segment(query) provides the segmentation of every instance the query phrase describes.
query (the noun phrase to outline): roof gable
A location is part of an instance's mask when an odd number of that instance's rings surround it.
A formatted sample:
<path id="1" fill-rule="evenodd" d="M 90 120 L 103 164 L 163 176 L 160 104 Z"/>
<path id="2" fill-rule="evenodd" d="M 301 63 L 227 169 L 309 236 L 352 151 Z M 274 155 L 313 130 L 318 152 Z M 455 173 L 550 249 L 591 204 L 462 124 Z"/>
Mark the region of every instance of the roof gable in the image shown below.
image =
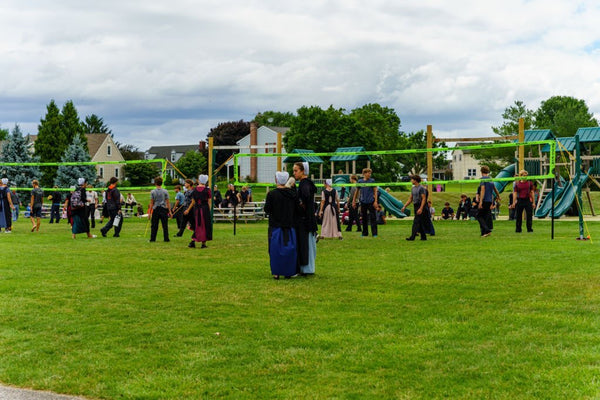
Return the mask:
<path id="1" fill-rule="evenodd" d="M 337 155 L 331 157 L 329 161 L 350 161 L 367 160 L 371 160 L 370 156 L 366 155 Z M 361 152 L 365 151 L 364 147 L 340 147 L 335 150 L 336 153 L 350 153 Z"/>
<path id="2" fill-rule="evenodd" d="M 107 134 L 85 134 L 88 143 L 88 147 L 89 153 L 91 158 L 93 158 L 104 143 L 109 135 Z"/>
<path id="3" fill-rule="evenodd" d="M 584 128 L 578 128 L 576 135 L 580 135 L 579 136 L 580 143 L 587 143 L 600 142 L 600 127 L 588 127 Z"/>
<path id="4" fill-rule="evenodd" d="M 154 155 L 153 159 L 161 158 L 166 159 L 170 159 L 171 155 L 173 151 L 179 154 L 184 154 L 190 151 L 198 151 L 198 147 L 197 143 L 192 145 L 183 145 L 161 146 L 152 146 L 145 152 L 152 155 Z"/>
<path id="5" fill-rule="evenodd" d="M 291 163 L 298 162 L 303 161 L 301 162 L 318 163 L 323 163 L 323 160 L 318 156 L 314 156 L 310 155 L 306 156 L 296 156 L 288 155 L 283 161 L 283 163 Z M 290 153 L 297 153 L 295 154 L 306 153 L 316 153 L 312 150 L 300 149 L 295 149 Z"/>

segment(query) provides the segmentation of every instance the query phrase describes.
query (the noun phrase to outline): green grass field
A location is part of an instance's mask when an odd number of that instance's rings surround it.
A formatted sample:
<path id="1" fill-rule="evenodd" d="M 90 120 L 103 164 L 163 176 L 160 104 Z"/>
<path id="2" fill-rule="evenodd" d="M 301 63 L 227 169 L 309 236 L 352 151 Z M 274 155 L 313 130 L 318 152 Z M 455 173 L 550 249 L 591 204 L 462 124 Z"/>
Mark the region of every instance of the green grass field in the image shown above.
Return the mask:
<path id="1" fill-rule="evenodd" d="M 343 241 L 325 240 L 318 243 L 317 273 L 314 277 L 275 281 L 271 279 L 267 256 L 266 223 L 240 224 L 234 237 L 232 224 L 216 224 L 215 239 L 206 250 L 186 248 L 187 238 L 172 238 L 171 243 L 148 243 L 145 220 L 127 219 L 120 238 L 72 239 L 65 223 L 50 225 L 44 220 L 40 233 L 29 233 L 30 222 L 21 218 L 12 235 L 0 234 L 0 383 L 104 399 L 306 399 L 482 399 L 587 399 L 600 398 L 600 263 L 597 259 L 599 241 L 577 242 L 577 222 L 557 221 L 555 241 L 550 239 L 550 222 L 534 221 L 535 233 L 515 235 L 513 222 L 497 221 L 493 236 L 482 240 L 476 222 L 436 222 L 437 235 L 426 242 L 407 242 L 411 221 L 396 221 L 380 228 L 379 238 L 360 238 L 356 232 L 346 233 Z M 589 222 L 592 238 L 600 229 L 600 222 Z"/>

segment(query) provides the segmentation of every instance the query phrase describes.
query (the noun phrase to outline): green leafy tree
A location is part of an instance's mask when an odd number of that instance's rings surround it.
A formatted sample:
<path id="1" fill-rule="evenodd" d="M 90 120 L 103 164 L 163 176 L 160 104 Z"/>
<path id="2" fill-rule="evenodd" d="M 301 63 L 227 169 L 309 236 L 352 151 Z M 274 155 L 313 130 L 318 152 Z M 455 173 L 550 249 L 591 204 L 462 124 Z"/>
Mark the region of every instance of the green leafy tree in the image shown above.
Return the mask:
<path id="1" fill-rule="evenodd" d="M 502 125 L 496 127 L 492 127 L 492 131 L 498 135 L 503 136 L 510 136 L 518 134 L 519 128 L 519 119 L 523 117 L 525 129 L 530 129 L 535 125 L 534 110 L 527 109 L 526 105 L 520 100 L 516 100 L 513 105 L 506 108 L 502 115 L 503 121 Z"/>
<path id="2" fill-rule="evenodd" d="M 422 152 L 418 153 L 413 153 L 403 154 L 398 158 L 402 165 L 402 172 L 406 174 L 415 174 L 419 175 L 427 172 L 427 156 L 426 152 Z M 420 131 L 408 134 L 401 134 L 402 138 L 400 148 L 411 149 L 427 149 L 427 138 L 425 130 L 420 130 Z M 441 169 L 445 168 L 448 162 L 447 162 L 445 153 L 439 152 L 433 152 L 433 167 L 436 169 Z M 434 147 L 444 147 L 446 143 L 440 142 L 434 143 Z"/>
<path id="3" fill-rule="evenodd" d="M 7 141 L 4 145 L 0 154 L 0 161 L 8 163 L 25 163 L 38 162 L 38 158 L 32 155 L 29 149 L 29 143 L 28 139 L 24 137 L 18 125 L 15 125 L 10 135 L 8 136 Z M 0 166 L 0 176 L 5 176 L 9 178 L 11 183 L 21 188 L 30 186 L 33 179 L 39 179 L 42 174 L 38 166 Z"/>
<path id="4" fill-rule="evenodd" d="M 219 123 L 217 126 L 211 129 L 207 136 L 209 137 L 213 137 L 213 142 L 215 146 L 220 145 L 234 145 L 242 138 L 250 134 L 250 123 L 242 120 L 236 121 Z M 215 159 L 216 166 L 219 166 L 227 160 L 232 154 L 237 152 L 233 150 L 220 150 L 216 152 Z"/>
<path id="5" fill-rule="evenodd" d="M 401 120 L 393 109 L 376 104 L 368 104 L 359 108 L 352 110 L 349 116 L 357 122 L 360 131 L 373 139 L 373 147 L 367 150 L 393 150 L 401 148 L 404 141 L 400 132 Z M 398 157 L 393 155 L 379 155 L 372 157 L 372 167 L 379 181 L 396 181 L 401 172 L 401 165 L 398 161 Z"/>
<path id="6" fill-rule="evenodd" d="M 77 186 L 79 177 L 85 178 L 88 183 L 95 183 L 97 175 L 96 169 L 94 165 L 59 165 L 57 172 L 57 176 L 54 182 L 55 186 L 64 187 Z M 66 150 L 60 162 L 88 162 L 92 160 L 87 150 L 84 146 L 79 135 L 75 135 L 71 144 Z"/>
<path id="7" fill-rule="evenodd" d="M 260 126 L 271 126 L 286 127 L 290 127 L 296 116 L 289 112 L 267 111 L 263 111 L 265 112 L 260 112 L 255 116 L 254 121 Z"/>
<path id="8" fill-rule="evenodd" d="M 7 139 L 9 135 L 9 131 L 8 129 L 4 129 L 0 127 L 0 141 L 6 140 Z"/>
<path id="9" fill-rule="evenodd" d="M 535 127 L 535 122 L 534 111 L 527 108 L 523 101 L 516 100 L 513 105 L 506 108 L 502 114 L 503 122 L 500 126 L 492 127 L 492 131 L 500 136 L 510 136 L 517 135 L 519 130 L 519 119 L 523 117 L 525 130 L 531 129 Z M 489 166 L 492 175 L 496 175 L 499 171 L 508 165 L 515 162 L 515 148 L 511 147 L 506 148 L 478 150 L 472 153 L 474 157 L 479 160 L 481 164 Z"/>
<path id="10" fill-rule="evenodd" d="M 205 157 L 201 154 L 195 151 L 188 151 L 185 155 L 180 158 L 175 165 L 187 178 L 193 178 L 198 176 L 199 174 L 207 171 L 207 161 Z"/>
<path id="11" fill-rule="evenodd" d="M 584 100 L 577 99 L 569 96 L 554 96 L 542 102 L 535 114 L 535 124 L 537 129 L 551 129 L 557 137 L 565 137 L 574 136 L 578 128 L 583 127 L 594 127 L 598 126 L 598 122 L 590 112 Z"/>
<path id="12" fill-rule="evenodd" d="M 360 127 L 356 120 L 350 117 L 346 114 L 344 109 L 336 109 L 332 106 L 324 110 L 317 106 L 308 107 L 304 106 L 297 110 L 297 116 L 283 140 L 286 151 L 290 152 L 297 148 L 308 149 L 318 152 L 327 152 L 334 151 L 337 147 L 356 146 L 361 145 L 368 149 L 374 148 L 372 140 L 367 134 L 360 131 Z"/>
<path id="13" fill-rule="evenodd" d="M 156 163 L 137 163 L 135 164 L 126 164 L 124 167 L 124 171 L 125 179 L 129 181 L 133 186 L 141 186 L 150 185 L 152 181 L 159 173 L 159 169 Z"/>
<path id="14" fill-rule="evenodd" d="M 122 144 L 116 141 L 116 144 L 121 154 L 125 160 L 140 160 L 144 159 L 144 153 L 137 147 L 133 145 L 129 144 Z"/>
<path id="15" fill-rule="evenodd" d="M 103 119 L 95 114 L 90 115 L 85 117 L 85 121 L 83 123 L 83 129 L 84 133 L 91 134 L 108 134 L 113 136 L 111 129 L 104 123 Z"/>

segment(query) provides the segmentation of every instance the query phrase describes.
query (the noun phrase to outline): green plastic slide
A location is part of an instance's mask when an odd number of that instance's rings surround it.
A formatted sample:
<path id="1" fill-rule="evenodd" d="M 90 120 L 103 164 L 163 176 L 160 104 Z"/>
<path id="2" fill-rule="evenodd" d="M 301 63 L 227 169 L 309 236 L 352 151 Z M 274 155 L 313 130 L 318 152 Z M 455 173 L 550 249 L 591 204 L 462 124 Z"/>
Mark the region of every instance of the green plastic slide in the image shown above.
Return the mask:
<path id="1" fill-rule="evenodd" d="M 542 202 L 540 206 L 536 211 L 534 216 L 538 218 L 545 218 L 550 213 L 552 205 L 552 194 L 548 193 Z M 568 186 L 566 182 L 561 177 L 561 186 L 555 185 L 554 189 L 554 202 L 560 199 L 564 192 L 567 186 Z"/>
<path id="2" fill-rule="evenodd" d="M 382 188 L 378 188 L 378 197 L 379 203 L 384 208 L 390 213 L 396 217 L 400 218 L 404 218 L 408 216 L 410 210 L 405 210 L 407 213 L 403 213 L 401 210 L 404 206 L 403 202 L 397 199 L 388 193 Z"/>
<path id="3" fill-rule="evenodd" d="M 501 170 L 495 178 L 504 178 L 513 177 L 515 176 L 516 168 L 516 164 L 510 164 L 510 165 Z M 499 193 L 502 193 L 505 188 L 506 188 L 507 184 L 511 183 L 512 185 L 512 182 L 504 181 L 499 181 L 501 182 L 496 181 L 494 184 Z"/>

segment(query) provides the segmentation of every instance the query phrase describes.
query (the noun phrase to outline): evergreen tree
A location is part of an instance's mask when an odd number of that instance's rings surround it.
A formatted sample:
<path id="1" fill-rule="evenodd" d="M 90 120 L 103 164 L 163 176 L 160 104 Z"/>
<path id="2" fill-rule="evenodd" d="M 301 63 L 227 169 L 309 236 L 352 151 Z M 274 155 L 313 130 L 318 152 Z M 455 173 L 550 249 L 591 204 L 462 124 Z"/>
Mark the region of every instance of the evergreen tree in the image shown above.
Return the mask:
<path id="1" fill-rule="evenodd" d="M 5 140 L 7 139 L 9 135 L 9 131 L 0 127 L 0 141 Z"/>
<path id="2" fill-rule="evenodd" d="M 39 158 L 40 162 L 58 162 L 63 154 L 69 143 L 67 141 L 61 125 L 61 116 L 60 111 L 53 99 L 47 106 L 47 111 L 45 117 L 41 119 L 38 128 L 38 137 L 35 143 L 35 153 Z M 56 173 L 56 167 L 42 167 L 42 177 L 41 182 L 42 186 L 52 186 Z"/>
<path id="3" fill-rule="evenodd" d="M 71 99 L 64 104 L 62 109 L 61 116 L 61 128 L 65 135 L 67 143 L 72 143 L 75 136 L 79 136 L 81 141 L 87 151 L 87 138 L 85 137 L 84 126 L 78 117 L 78 113 Z"/>
<path id="4" fill-rule="evenodd" d="M 18 125 L 15 125 L 12 131 L 2 149 L 0 156 L 0 161 L 8 163 L 22 163 L 39 162 L 38 158 L 33 156 L 28 148 L 28 139 L 24 137 Z M 30 187 L 32 179 L 39 179 L 42 174 L 38 166 L 1 166 L 0 175 L 8 177 L 11 183 L 20 188 Z"/>
<path id="5" fill-rule="evenodd" d="M 96 180 L 97 173 L 94 165 L 62 165 L 58 167 L 57 176 L 54 181 L 54 184 L 60 187 L 69 187 L 74 185 L 77 186 L 78 178 L 82 177 L 86 179 L 86 181 L 93 184 Z M 60 162 L 87 162 L 91 161 L 91 157 L 82 142 L 79 135 L 75 135 L 72 143 L 66 150 Z"/>
<path id="6" fill-rule="evenodd" d="M 104 122 L 102 118 L 94 114 L 86 116 L 83 125 L 84 133 L 89 134 L 109 134 L 112 138 L 113 136 L 112 132 Z"/>

